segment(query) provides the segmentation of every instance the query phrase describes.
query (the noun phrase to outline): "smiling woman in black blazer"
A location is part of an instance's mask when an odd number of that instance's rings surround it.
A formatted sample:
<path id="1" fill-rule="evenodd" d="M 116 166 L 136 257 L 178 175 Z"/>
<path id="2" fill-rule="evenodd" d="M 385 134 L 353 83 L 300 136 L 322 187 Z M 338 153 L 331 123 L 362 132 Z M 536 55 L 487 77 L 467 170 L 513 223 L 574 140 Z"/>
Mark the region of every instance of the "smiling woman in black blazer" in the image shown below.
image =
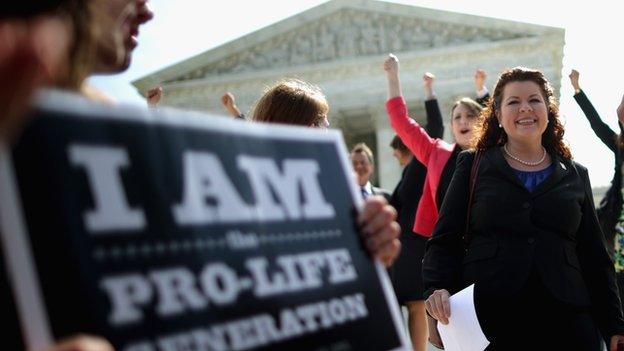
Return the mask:
<path id="1" fill-rule="evenodd" d="M 605 249 L 595 212 L 587 170 L 582 166 L 572 161 L 569 149 L 562 141 L 564 130 L 559 120 L 556 101 L 549 83 L 541 72 L 522 68 L 514 68 L 503 73 L 496 84 L 491 101 L 481 115 L 474 142 L 477 151 L 466 151 L 459 154 L 456 170 L 443 203 L 438 222 L 425 254 L 423 269 L 427 311 L 440 322 L 446 324 L 451 316 L 449 295 L 475 283 L 475 302 L 481 327 L 491 343 L 487 350 L 600 350 L 600 334 L 608 341 L 611 350 L 616 350 L 618 343 L 624 343 L 624 320 L 621 315 L 613 265 Z M 474 160 L 476 173 L 474 187 L 469 183 Z M 472 188 L 472 202 L 468 204 Z"/>

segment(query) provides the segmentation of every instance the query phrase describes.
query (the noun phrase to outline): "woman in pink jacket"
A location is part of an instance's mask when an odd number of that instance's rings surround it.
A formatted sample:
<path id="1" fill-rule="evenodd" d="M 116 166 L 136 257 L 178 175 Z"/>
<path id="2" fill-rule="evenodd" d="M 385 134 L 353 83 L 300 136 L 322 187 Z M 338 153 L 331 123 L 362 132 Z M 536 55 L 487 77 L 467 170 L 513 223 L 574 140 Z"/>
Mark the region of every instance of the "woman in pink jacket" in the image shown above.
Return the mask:
<path id="1" fill-rule="evenodd" d="M 414 234 L 427 239 L 431 236 L 438 217 L 438 212 L 455 169 L 456 158 L 460 151 L 469 147 L 472 136 L 473 126 L 482 108 L 477 102 L 468 98 L 462 98 L 455 103 L 451 111 L 451 127 L 456 143 L 450 144 L 441 139 L 431 138 L 425 130 L 409 116 L 405 101 L 402 95 L 399 79 L 399 65 L 397 57 L 391 54 L 384 62 L 384 68 L 388 83 L 388 99 L 386 106 L 391 125 L 403 142 L 420 162 L 427 168 L 422 194 L 417 207 L 415 219 L 412 230 Z M 427 113 L 440 114 L 438 103 L 433 97 L 429 97 L 426 103 Z M 425 308 L 424 299 L 412 302 L 421 313 L 417 313 L 422 319 L 419 324 L 425 324 Z M 419 338 L 412 337 L 415 350 L 424 350 L 426 346 L 426 336 L 423 341 L 421 332 Z M 440 344 L 437 334 L 431 332 L 430 341 L 435 344 Z M 430 326 L 430 331 L 436 330 Z"/>

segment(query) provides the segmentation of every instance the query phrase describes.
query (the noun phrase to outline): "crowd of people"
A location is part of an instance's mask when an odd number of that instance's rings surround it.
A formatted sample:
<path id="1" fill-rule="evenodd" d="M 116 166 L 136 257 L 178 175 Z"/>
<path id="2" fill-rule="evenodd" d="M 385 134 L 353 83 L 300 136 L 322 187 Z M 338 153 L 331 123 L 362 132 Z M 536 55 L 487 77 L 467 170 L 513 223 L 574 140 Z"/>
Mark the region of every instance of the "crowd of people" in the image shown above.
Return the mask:
<path id="1" fill-rule="evenodd" d="M 435 323 L 447 324 L 452 317 L 449 296 L 475 283 L 477 316 L 490 345 L 487 350 L 600 350 L 603 343 L 612 351 L 624 348 L 624 320 L 620 301 L 624 285 L 624 225 L 622 218 L 622 167 L 624 98 L 617 109 L 620 131 L 615 132 L 604 123 L 580 87 L 578 71 L 572 71 L 570 78 L 576 99 L 597 136 L 615 155 L 613 182 L 596 209 L 586 168 L 575 162 L 563 139 L 564 132 L 552 86 L 541 71 L 517 66 L 501 73 L 490 95 L 485 84 L 487 73 L 478 69 L 475 74 L 475 97 L 462 97 L 451 107 L 450 124 L 454 143 L 443 141 L 444 122 L 434 89 L 436 76 L 427 72 L 423 77 L 426 124 L 424 128 L 411 118 L 402 91 L 398 58 L 390 53 L 379 71 L 387 77 L 387 112 L 390 125 L 397 134 L 390 146 L 404 171 L 393 193 L 374 186 L 371 181 L 376 162 L 372 151 L 364 142 L 354 146 L 350 153 L 355 183 L 359 186 L 364 205 L 356 220 L 369 254 L 387 266 L 399 303 L 408 309 L 408 329 L 414 350 L 426 350 L 428 341 L 443 348 Z M 86 78 L 95 73 L 119 73 L 129 68 L 141 25 L 153 17 L 146 0 L 49 0 L 41 1 L 12 1 L 0 14 L 0 137 L 11 141 L 25 124 L 30 100 L 38 89 L 48 87 L 69 90 L 108 105 L 113 103 L 105 94 L 88 86 Z M 320 88 L 307 82 L 286 78 L 262 93 L 247 117 L 236 104 L 234 93 L 227 92 L 220 98 L 224 108 L 232 117 L 256 123 L 281 123 L 321 129 L 329 128 L 329 103 Z M 0 304 L 9 329 L 8 349 L 23 349 L 19 326 L 14 323 L 17 313 L 3 263 L 0 259 Z M 98 336 L 68 335 L 48 350 L 55 351 L 102 351 L 114 349 L 106 340 Z M 158 86 L 145 93 L 149 106 L 156 106 L 166 92 Z"/>

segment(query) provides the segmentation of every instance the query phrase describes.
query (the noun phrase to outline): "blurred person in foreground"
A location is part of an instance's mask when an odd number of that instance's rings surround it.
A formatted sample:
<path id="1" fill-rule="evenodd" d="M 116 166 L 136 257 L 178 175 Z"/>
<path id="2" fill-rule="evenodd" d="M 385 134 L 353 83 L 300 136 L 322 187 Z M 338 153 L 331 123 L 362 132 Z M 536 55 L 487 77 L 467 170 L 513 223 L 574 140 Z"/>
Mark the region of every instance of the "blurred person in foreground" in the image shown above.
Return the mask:
<path id="1" fill-rule="evenodd" d="M 95 73 L 107 73 L 120 72 L 128 68 L 138 33 L 138 27 L 153 17 L 145 0 L 69 0 L 11 1 L 0 6 L 0 75 L 2 82 L 0 89 L 0 136 L 5 140 L 11 140 L 25 123 L 31 99 L 37 89 L 48 87 L 55 87 L 76 92 L 101 101 L 109 101 L 103 95 L 88 87 L 85 83 L 88 76 Z M 8 349 L 15 350 L 24 349 L 18 324 L 13 322 L 17 317 L 16 307 L 8 285 L 5 267 L 0 267 L 0 306 L 9 329 L 3 345 Z M 80 335 L 67 337 L 45 351 L 110 351 L 113 347 L 105 340 L 95 336 Z M 5 265 L 2 258 L 0 265 Z"/>

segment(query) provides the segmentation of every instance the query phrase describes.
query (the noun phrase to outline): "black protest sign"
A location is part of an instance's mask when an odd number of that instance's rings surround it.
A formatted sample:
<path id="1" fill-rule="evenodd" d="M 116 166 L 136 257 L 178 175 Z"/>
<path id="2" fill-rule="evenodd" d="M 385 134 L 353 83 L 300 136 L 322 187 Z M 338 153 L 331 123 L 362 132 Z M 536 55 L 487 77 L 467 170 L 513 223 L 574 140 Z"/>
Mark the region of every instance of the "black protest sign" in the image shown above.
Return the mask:
<path id="1" fill-rule="evenodd" d="M 358 195 L 350 179 L 343 140 L 338 132 L 325 133 L 304 128 L 258 125 L 202 115 L 170 111 L 161 113 L 95 106 L 75 97 L 52 93 L 18 141 L 2 153 L 0 181 L 3 244 L 7 261 L 27 344 L 32 346 L 77 333 L 103 335 L 118 349 L 131 351 L 210 350 L 404 350 L 406 343 L 394 299 L 380 265 L 374 265 L 360 243 L 352 216 Z"/>

